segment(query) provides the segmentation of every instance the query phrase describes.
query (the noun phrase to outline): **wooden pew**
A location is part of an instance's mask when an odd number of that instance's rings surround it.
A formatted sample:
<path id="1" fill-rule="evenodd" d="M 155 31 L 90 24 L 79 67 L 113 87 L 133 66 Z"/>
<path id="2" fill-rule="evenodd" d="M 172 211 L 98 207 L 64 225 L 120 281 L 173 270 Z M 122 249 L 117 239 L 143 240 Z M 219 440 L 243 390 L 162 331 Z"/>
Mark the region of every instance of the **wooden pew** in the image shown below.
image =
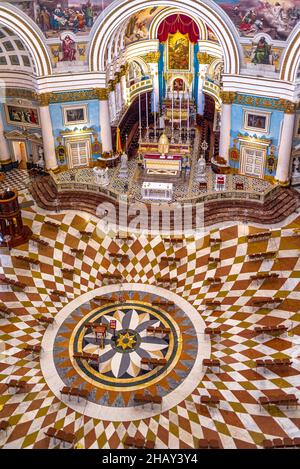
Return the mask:
<path id="1" fill-rule="evenodd" d="M 20 380 L 11 379 L 8 383 L 5 383 L 8 389 L 11 388 L 15 388 L 17 391 L 17 393 L 24 392 L 26 392 L 27 386 L 28 383 L 25 381 L 20 379 Z"/>
<path id="2" fill-rule="evenodd" d="M 275 251 L 270 251 L 268 252 L 262 252 L 258 253 L 248 254 L 248 258 L 251 262 L 252 260 L 254 261 L 268 259 L 272 259 L 276 256 L 277 252 Z"/>
<path id="3" fill-rule="evenodd" d="M 216 406 L 218 406 L 220 403 L 220 399 L 218 397 L 212 396 L 201 396 L 200 401 L 201 404 Z"/>
<path id="4" fill-rule="evenodd" d="M 254 329 L 254 331 L 257 335 L 262 334 L 279 335 L 283 333 L 288 331 L 288 327 L 283 325 L 279 325 L 277 326 L 266 326 L 262 327 L 256 326 Z"/>
<path id="5" fill-rule="evenodd" d="M 160 366 L 164 366 L 167 364 L 167 360 L 165 359 L 161 359 L 149 358 L 143 357 L 141 360 L 141 364 L 145 365 L 149 365 L 153 367 Z"/>
<path id="6" fill-rule="evenodd" d="M 53 438 L 55 443 L 56 438 L 64 443 L 66 442 L 71 444 L 72 448 L 76 440 L 76 438 L 75 434 L 67 432 L 61 429 L 62 430 L 55 429 L 55 427 L 50 427 L 45 433 L 45 435 L 49 437 L 50 439 Z"/>
<path id="7" fill-rule="evenodd" d="M 274 272 L 273 273 L 265 272 L 261 272 L 263 273 L 258 273 L 255 275 L 251 275 L 250 278 L 252 280 L 260 280 L 269 279 L 278 278 L 279 276 L 280 275 Z"/>
<path id="8" fill-rule="evenodd" d="M 31 238 L 29 239 L 32 241 L 42 246 L 43 247 L 47 247 L 49 246 L 49 242 L 46 241 L 40 238 L 38 235 L 32 234 Z"/>
<path id="9" fill-rule="evenodd" d="M 10 426 L 10 425 L 9 421 L 3 420 L 1 420 L 0 423 L 0 431 L 5 431 L 7 435 L 7 430 Z"/>
<path id="10" fill-rule="evenodd" d="M 198 442 L 198 449 L 220 449 L 220 444 L 218 440 L 212 439 L 199 439 Z"/>
<path id="11" fill-rule="evenodd" d="M 51 317 L 51 318 L 44 316 L 39 316 L 41 317 L 37 317 L 37 321 L 43 324 L 47 324 L 49 325 L 54 323 L 54 318 Z"/>
<path id="12" fill-rule="evenodd" d="M 58 229 L 60 226 L 60 224 L 50 220 L 46 220 L 45 222 L 44 220 L 44 224 L 52 228 Z"/>
<path id="13" fill-rule="evenodd" d="M 151 326 L 147 327 L 147 332 L 152 333 L 155 335 L 156 333 L 159 334 L 163 334 L 167 335 L 171 333 L 171 329 L 170 328 L 160 327 L 156 327 Z"/>
<path id="14" fill-rule="evenodd" d="M 272 236 L 272 232 L 270 231 L 266 232 L 263 232 L 259 233 L 251 234 L 246 237 L 247 241 L 251 242 L 254 241 L 259 241 L 268 239 Z"/>
<path id="15" fill-rule="evenodd" d="M 295 394 L 288 394 L 281 392 L 281 393 L 272 397 L 269 397 L 265 396 L 259 397 L 258 404 L 259 402 L 260 407 L 274 405 L 279 406 L 283 405 L 287 406 L 288 409 L 291 405 L 296 407 L 297 409 L 299 399 L 297 398 Z"/>
<path id="16" fill-rule="evenodd" d="M 213 328 L 207 327 L 206 329 L 205 327 L 204 333 L 210 336 L 221 336 L 221 329 L 219 328 L 215 328 L 217 327 Z"/>
<path id="17" fill-rule="evenodd" d="M 215 368 L 219 368 L 218 369 L 220 373 L 220 360 L 218 359 L 203 359 L 202 364 L 203 368 L 206 367 L 207 367 L 207 371 L 209 369 Z"/>
<path id="18" fill-rule="evenodd" d="M 72 387 L 64 386 L 60 391 L 61 395 L 68 395 L 68 399 L 69 399 L 74 396 L 77 397 L 77 401 L 79 402 L 80 398 L 87 399 L 89 395 L 89 391 L 87 390 L 76 388 L 77 387 Z"/>
<path id="19" fill-rule="evenodd" d="M 255 361 L 256 365 L 256 369 L 260 367 L 264 368 L 277 369 L 288 368 L 291 366 L 293 362 L 289 359 L 269 359 L 261 360 L 263 359 L 259 359 Z"/>
<path id="20" fill-rule="evenodd" d="M 154 441 L 150 440 L 147 440 L 143 438 L 131 437 L 128 435 L 126 435 L 123 441 L 124 446 L 132 447 L 142 449 L 154 449 L 155 445 Z"/>
<path id="21" fill-rule="evenodd" d="M 40 264 L 40 261 L 36 259 L 31 258 L 27 256 L 17 255 L 19 256 L 15 256 L 16 260 L 17 258 L 18 260 L 29 264 L 38 265 Z"/>

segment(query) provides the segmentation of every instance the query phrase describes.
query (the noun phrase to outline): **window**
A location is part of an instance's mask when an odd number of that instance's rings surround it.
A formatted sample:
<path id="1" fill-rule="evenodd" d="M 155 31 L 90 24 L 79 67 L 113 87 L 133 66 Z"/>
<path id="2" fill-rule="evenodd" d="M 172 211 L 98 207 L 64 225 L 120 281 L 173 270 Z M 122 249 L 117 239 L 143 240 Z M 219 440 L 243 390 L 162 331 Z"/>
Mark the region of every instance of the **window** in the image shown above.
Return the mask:
<path id="1" fill-rule="evenodd" d="M 71 168 L 74 167 L 85 166 L 88 164 L 89 158 L 89 141 L 87 140 L 79 140 L 81 141 L 71 142 L 68 144 L 69 148 L 69 164 Z"/>

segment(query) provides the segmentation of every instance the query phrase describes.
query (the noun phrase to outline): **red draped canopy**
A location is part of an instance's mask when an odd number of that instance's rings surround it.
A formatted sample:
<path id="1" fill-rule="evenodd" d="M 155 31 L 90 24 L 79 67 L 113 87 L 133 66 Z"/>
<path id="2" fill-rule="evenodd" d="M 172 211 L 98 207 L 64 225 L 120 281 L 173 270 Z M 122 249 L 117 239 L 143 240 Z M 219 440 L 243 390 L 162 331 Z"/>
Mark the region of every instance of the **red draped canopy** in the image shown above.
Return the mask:
<path id="1" fill-rule="evenodd" d="M 194 21 L 186 15 L 179 14 L 175 14 L 167 17 L 160 25 L 158 31 L 158 38 L 160 42 L 165 42 L 168 38 L 168 34 L 174 34 L 179 31 L 182 34 L 188 34 L 190 42 L 195 43 L 199 40 L 199 31 L 198 27 Z"/>

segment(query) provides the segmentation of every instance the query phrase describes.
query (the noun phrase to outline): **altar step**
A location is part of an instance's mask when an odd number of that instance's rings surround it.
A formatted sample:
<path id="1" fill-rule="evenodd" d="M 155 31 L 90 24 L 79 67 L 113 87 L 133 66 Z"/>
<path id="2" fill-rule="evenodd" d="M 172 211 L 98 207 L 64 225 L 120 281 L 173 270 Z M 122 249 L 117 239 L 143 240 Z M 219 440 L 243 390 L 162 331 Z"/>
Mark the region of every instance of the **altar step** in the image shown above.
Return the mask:
<path id="1" fill-rule="evenodd" d="M 258 203 L 249 201 L 229 200 L 208 201 L 204 205 L 204 222 L 205 226 L 209 226 L 220 223 L 236 221 L 251 223 L 269 224 L 268 225 L 279 223 L 284 220 L 296 210 L 300 205 L 300 196 L 298 192 L 293 189 L 282 188 L 278 188 L 275 197 L 271 198 L 263 205 Z M 84 211 L 96 215 L 98 206 L 104 202 L 108 202 L 114 205 L 118 218 L 119 208 L 118 201 L 103 194 L 96 194 L 89 192 L 68 191 L 57 193 L 51 178 L 43 177 L 31 182 L 29 189 L 38 206 L 46 210 L 56 211 L 58 205 L 60 211 L 69 210 L 75 210 Z M 177 216 L 176 213 L 174 222 L 174 212 L 171 212 L 171 230 L 176 229 Z M 150 225 L 151 211 L 152 204 L 146 204 L 148 212 L 148 221 Z M 137 216 L 133 215 L 127 218 L 129 222 Z M 194 225 L 196 211 L 194 206 L 193 211 Z"/>

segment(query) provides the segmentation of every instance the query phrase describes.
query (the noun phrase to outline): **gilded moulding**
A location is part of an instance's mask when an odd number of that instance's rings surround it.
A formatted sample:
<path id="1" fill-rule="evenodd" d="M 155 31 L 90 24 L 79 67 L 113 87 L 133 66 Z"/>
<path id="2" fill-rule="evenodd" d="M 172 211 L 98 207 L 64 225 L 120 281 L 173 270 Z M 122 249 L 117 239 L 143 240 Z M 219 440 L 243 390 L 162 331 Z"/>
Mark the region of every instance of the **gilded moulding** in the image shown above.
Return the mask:
<path id="1" fill-rule="evenodd" d="M 279 110 L 283 111 L 286 113 L 291 113 L 291 114 L 295 113 L 297 108 L 297 104 L 291 101 L 284 99 L 278 99 L 270 97 L 255 96 L 240 94 L 236 94 L 235 98 L 234 103 L 238 104 L 251 106 L 256 107 L 262 107 L 270 109 Z"/>
<path id="2" fill-rule="evenodd" d="M 95 99 L 102 100 L 107 100 L 107 88 L 96 88 L 89 90 L 81 90 L 68 92 L 56 93 L 50 92 L 52 93 L 45 93 L 38 95 L 38 101 L 40 106 L 47 106 L 53 103 L 59 103 L 81 101 L 86 101 Z"/>
<path id="3" fill-rule="evenodd" d="M 236 98 L 236 93 L 234 92 L 225 91 L 221 91 L 220 93 L 220 97 L 222 101 L 222 103 L 227 104 L 232 104 Z"/>

